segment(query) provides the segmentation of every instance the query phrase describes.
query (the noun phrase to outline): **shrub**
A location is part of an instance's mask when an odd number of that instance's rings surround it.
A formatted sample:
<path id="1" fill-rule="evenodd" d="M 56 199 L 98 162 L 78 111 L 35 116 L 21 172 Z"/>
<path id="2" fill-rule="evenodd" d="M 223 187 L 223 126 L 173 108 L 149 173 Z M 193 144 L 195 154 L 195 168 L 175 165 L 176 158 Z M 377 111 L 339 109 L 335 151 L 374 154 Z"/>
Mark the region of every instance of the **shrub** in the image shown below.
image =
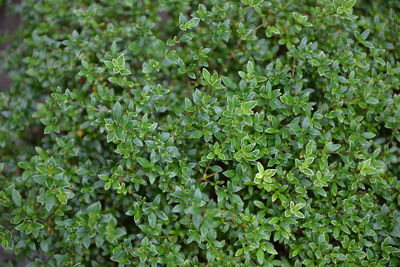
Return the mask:
<path id="1" fill-rule="evenodd" d="M 11 49 L 4 53 L 2 62 L 13 82 L 0 96 L 0 144 L 1 148 L 0 239 L 3 247 L 8 251 L 33 260 L 32 266 L 137 266 L 256 266 L 399 266 L 400 224 L 399 142 L 400 110 L 399 82 L 400 2 L 396 0 L 377 1 L 335 0 L 266 1 L 262 0 L 223 1 L 151 0 L 46 1 L 24 0 L 16 8 L 24 22 Z"/>

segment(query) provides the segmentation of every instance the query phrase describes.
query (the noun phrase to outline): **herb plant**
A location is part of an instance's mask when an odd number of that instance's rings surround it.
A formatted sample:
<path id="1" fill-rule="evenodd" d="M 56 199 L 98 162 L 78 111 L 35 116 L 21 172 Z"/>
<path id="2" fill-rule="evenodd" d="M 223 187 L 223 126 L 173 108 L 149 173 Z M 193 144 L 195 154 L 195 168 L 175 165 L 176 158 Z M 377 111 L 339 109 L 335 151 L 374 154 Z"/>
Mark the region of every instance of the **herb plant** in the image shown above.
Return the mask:
<path id="1" fill-rule="evenodd" d="M 399 93 L 400 63 L 400 1 L 332 0 L 210 0 L 200 1 L 178 0 L 45 0 L 23 0 L 14 9 L 24 21 L 11 48 L 3 53 L 1 64 L 12 80 L 11 86 L 0 91 L 0 240 L 4 250 L 32 260 L 32 266 L 400 266 L 400 166 L 400 97 Z"/>

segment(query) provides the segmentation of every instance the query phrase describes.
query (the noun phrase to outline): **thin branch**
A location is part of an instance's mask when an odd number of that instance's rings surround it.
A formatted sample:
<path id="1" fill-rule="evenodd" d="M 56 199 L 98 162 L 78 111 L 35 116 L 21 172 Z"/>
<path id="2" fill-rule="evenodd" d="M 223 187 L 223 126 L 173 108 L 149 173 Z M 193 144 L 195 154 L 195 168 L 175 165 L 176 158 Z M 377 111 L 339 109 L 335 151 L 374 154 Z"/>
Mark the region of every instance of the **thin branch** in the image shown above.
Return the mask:
<path id="1" fill-rule="evenodd" d="M 208 175 L 204 174 L 205 175 L 201 178 L 197 179 L 197 181 L 201 181 L 206 180 L 211 177 L 212 177 L 217 173 L 213 173 Z"/>
<path id="2" fill-rule="evenodd" d="M 100 109 L 90 106 L 85 106 L 82 104 L 78 102 L 74 101 L 70 101 L 69 103 L 77 105 L 83 108 L 90 109 L 95 109 L 93 110 L 100 112 L 109 113 L 112 111 L 108 110 L 104 110 Z"/>

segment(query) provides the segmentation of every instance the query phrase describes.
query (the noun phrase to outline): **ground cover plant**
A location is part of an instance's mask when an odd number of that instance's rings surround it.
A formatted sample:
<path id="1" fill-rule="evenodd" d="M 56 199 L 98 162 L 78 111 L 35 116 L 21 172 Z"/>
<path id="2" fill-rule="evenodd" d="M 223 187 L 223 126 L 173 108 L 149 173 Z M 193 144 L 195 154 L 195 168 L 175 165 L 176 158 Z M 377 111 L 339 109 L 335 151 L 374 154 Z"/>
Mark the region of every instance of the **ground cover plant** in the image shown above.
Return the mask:
<path id="1" fill-rule="evenodd" d="M 0 91 L 0 242 L 6 251 L 32 260 L 31 266 L 365 266 L 400 266 L 400 223 L 399 204 L 400 48 L 400 1 L 312 0 L 244 0 L 240 1 L 138 0 L 23 0 L 13 7 L 23 21 L 11 48 L 2 54 L 1 64 L 12 80 L 11 86 Z"/>

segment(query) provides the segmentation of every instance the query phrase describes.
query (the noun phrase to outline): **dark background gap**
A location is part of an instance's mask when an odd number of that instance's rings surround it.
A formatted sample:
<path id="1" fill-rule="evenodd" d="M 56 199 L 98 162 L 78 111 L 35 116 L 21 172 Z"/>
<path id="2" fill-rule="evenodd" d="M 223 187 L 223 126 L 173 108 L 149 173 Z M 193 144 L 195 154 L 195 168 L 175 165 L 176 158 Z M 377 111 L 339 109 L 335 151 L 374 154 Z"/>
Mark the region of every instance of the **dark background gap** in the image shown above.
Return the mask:
<path id="1" fill-rule="evenodd" d="M 20 24 L 20 20 L 18 16 L 9 14 L 7 11 L 7 3 L 3 3 L 0 7 L 0 35 L 3 36 L 6 34 L 11 34 L 15 32 L 18 28 Z M 11 82 L 11 80 L 5 72 L 0 72 L 0 90 L 7 90 Z M 4 261 L 16 259 L 14 255 L 6 253 L 0 244 L 0 264 L 1 265 L 6 262 Z M 25 266 L 30 262 L 27 260 L 18 260 L 18 263 L 13 266 L 21 267 Z M 11 44 L 7 43 L 4 43 L 0 42 L 0 53 L 3 53 L 6 48 Z M 19 1 L 12 0 L 11 3 L 18 3 Z"/>
<path id="2" fill-rule="evenodd" d="M 2 37 L 6 34 L 10 34 L 16 31 L 18 28 L 20 24 L 20 20 L 18 16 L 9 14 L 10 13 L 5 11 L 7 11 L 7 1 L 4 1 L 3 5 L 0 8 L 0 33 Z M 0 90 L 6 90 L 10 84 L 11 82 L 10 78 L 8 77 L 6 73 L 2 72 L 0 72 Z M 0 43 L 0 53 L 2 53 L 6 47 L 7 48 L 10 44 L 8 43 Z M 13 0 L 12 3 L 17 3 L 20 1 L 17 1 Z"/>

